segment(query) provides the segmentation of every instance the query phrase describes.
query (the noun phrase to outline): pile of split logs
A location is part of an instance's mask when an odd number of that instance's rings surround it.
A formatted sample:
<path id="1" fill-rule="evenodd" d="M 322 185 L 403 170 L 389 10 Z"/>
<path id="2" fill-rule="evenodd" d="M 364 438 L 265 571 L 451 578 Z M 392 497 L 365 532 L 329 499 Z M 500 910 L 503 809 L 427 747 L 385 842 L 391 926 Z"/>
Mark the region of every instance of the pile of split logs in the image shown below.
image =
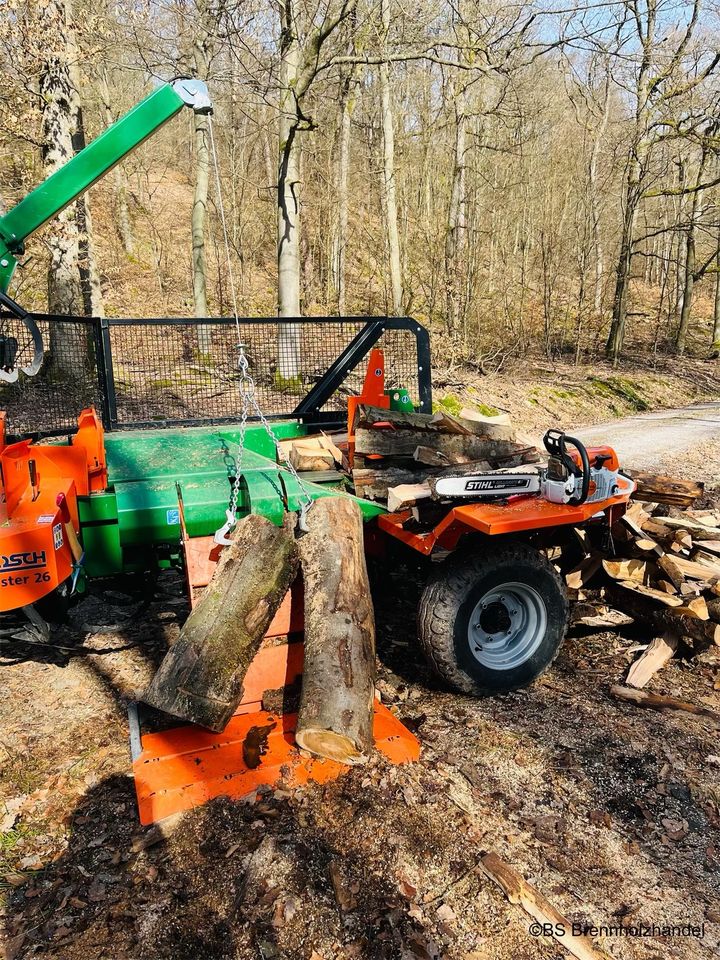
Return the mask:
<path id="1" fill-rule="evenodd" d="M 541 458 L 535 447 L 518 441 L 516 432 L 506 416 L 484 417 L 469 409 L 463 409 L 458 417 L 442 411 L 432 415 L 399 412 L 368 406 L 359 406 L 356 418 L 352 478 L 356 496 L 385 502 L 389 510 L 394 511 L 418 506 L 432 497 L 434 480 L 442 476 L 453 476 L 521 466 L 538 462 Z"/>
<path id="2" fill-rule="evenodd" d="M 720 511 L 690 507 L 704 494 L 702 484 L 633 472 L 638 489 L 625 514 L 611 529 L 611 542 L 602 550 L 592 543 L 586 530 L 574 531 L 586 557 L 566 574 L 569 595 L 576 601 L 572 613 L 573 621 L 589 626 L 611 628 L 637 621 L 645 625 L 654 637 L 640 658 L 633 663 L 627 677 L 629 686 L 640 688 L 674 655 L 681 643 L 694 654 L 720 644 Z"/>
<path id="3" fill-rule="evenodd" d="M 296 514 L 288 515 L 280 528 L 259 515 L 249 515 L 238 523 L 229 546 L 224 550 L 211 581 L 163 661 L 142 699 L 159 710 L 221 732 L 242 700 L 245 675 L 288 589 L 301 568 L 305 587 L 305 643 L 304 670 L 295 738 L 298 745 L 314 754 L 348 764 L 364 763 L 372 749 L 372 724 L 375 684 L 375 627 L 363 546 L 362 516 L 356 502 L 346 497 L 326 497 L 315 502 L 307 517 L 308 532 L 295 536 Z"/>

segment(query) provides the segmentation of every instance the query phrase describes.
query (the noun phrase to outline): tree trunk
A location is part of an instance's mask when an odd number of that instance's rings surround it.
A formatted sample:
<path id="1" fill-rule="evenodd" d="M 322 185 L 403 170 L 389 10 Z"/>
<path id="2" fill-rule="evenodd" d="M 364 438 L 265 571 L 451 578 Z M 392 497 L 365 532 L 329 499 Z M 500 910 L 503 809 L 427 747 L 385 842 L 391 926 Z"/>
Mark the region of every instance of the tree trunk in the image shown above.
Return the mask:
<path id="1" fill-rule="evenodd" d="M 197 319 L 207 318 L 209 314 L 207 298 L 206 220 L 209 186 L 210 159 L 209 128 L 210 119 L 207 115 L 193 112 L 193 123 L 195 147 L 195 177 L 191 224 L 192 252 L 192 275 L 194 314 Z M 199 9 L 199 21 L 193 43 L 192 56 L 192 76 L 205 80 L 208 76 L 211 52 L 214 44 L 217 22 L 212 20 L 213 15 L 208 5 L 201 3 Z M 199 325 L 197 329 L 199 357 L 207 357 L 212 350 L 211 329 L 208 325 Z"/>
<path id="2" fill-rule="evenodd" d="M 353 67 L 343 82 L 340 105 L 340 132 L 339 136 L 336 183 L 337 197 L 337 220 L 334 239 L 332 261 L 333 282 L 338 316 L 345 316 L 347 311 L 346 300 L 346 260 L 348 217 L 348 184 L 349 178 L 352 116 L 359 82 L 359 68 Z"/>
<path id="3" fill-rule="evenodd" d="M 287 0 L 281 7 L 281 43 L 278 202 L 278 314 L 280 318 L 295 318 L 301 316 L 300 295 L 300 149 L 298 139 L 299 114 L 296 96 L 301 54 L 294 13 L 293 0 Z M 299 325 L 285 322 L 279 324 L 278 341 L 278 370 L 276 378 L 279 387 L 300 387 L 301 335 Z"/>
<path id="4" fill-rule="evenodd" d="M 84 143 L 77 68 L 78 60 L 70 0 L 48 0 L 41 13 L 41 25 L 53 42 L 42 65 L 39 81 L 39 93 L 42 106 L 42 124 L 44 173 L 48 177 L 67 162 Z M 89 232 L 91 226 L 86 197 L 82 197 L 55 217 L 47 241 L 50 252 L 50 263 L 48 273 L 48 313 L 58 315 L 102 315 L 102 302 Z M 87 374 L 90 362 L 90 344 L 83 327 L 72 325 L 50 325 L 50 351 L 53 370 L 58 376 L 83 382 Z"/>
<path id="5" fill-rule="evenodd" d="M 298 560 L 293 531 L 295 515 L 288 515 L 282 528 L 277 527 L 259 515 L 251 514 L 238 523 L 231 546 L 225 548 L 211 581 L 183 627 L 179 638 L 166 655 L 143 698 L 150 706 L 219 732 L 224 728 L 242 699 L 244 678 L 269 626 L 297 572 Z"/>
<path id="6" fill-rule="evenodd" d="M 461 312 L 460 304 L 462 285 L 461 255 L 463 250 L 466 232 L 465 212 L 466 204 L 466 149 L 467 127 L 466 106 L 467 94 L 462 80 L 460 89 L 456 91 L 453 100 L 455 115 L 454 159 L 450 200 L 448 209 L 445 248 L 446 302 L 448 328 L 450 333 L 456 333 L 460 324 Z"/>
<path id="7" fill-rule="evenodd" d="M 716 257 L 715 268 L 716 268 L 715 281 L 713 316 L 712 353 L 720 356 L 720 230 L 718 237 L 718 253 Z"/>
<path id="8" fill-rule="evenodd" d="M 388 61 L 384 59 L 379 68 L 381 101 L 383 156 L 383 197 L 385 212 L 389 266 L 393 314 L 400 317 L 403 313 L 403 291 L 395 177 L 395 155 L 394 130 Z M 383 43 L 386 48 L 390 24 L 389 0 L 381 0 L 381 13 L 383 32 Z"/>
<path id="9" fill-rule="evenodd" d="M 309 532 L 299 538 L 298 545 L 305 586 L 305 657 L 301 699 L 296 735 L 298 745 L 314 754 L 351 765 L 365 762 L 372 748 L 372 731 L 375 672 L 375 623 L 364 553 L 362 515 L 356 503 L 344 497 L 327 497 L 316 501 L 308 515 Z"/>
<path id="10" fill-rule="evenodd" d="M 115 211 L 115 220 L 119 237 L 124 251 L 126 255 L 132 256 L 134 252 L 134 237 L 129 213 L 126 184 L 126 179 L 122 171 L 122 167 L 118 164 L 113 171 Z M 106 124 L 108 128 L 116 119 L 113 113 L 107 71 L 104 67 L 100 79 L 100 94 L 102 101 Z"/>

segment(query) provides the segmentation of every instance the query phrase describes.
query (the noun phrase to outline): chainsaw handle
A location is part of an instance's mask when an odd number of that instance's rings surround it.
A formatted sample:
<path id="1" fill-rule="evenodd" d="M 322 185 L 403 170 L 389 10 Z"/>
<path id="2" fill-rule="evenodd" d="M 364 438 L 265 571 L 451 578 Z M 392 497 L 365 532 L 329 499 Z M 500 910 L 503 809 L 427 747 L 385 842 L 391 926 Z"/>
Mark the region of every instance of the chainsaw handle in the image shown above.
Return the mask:
<path id="1" fill-rule="evenodd" d="M 561 430 L 551 429 L 546 432 L 543 441 L 546 449 L 549 454 L 559 459 L 573 476 L 581 478 L 581 489 L 579 494 L 573 497 L 568 501 L 569 505 L 575 506 L 585 503 L 589 495 L 590 479 L 590 465 L 587 451 L 583 443 L 577 439 L 566 434 Z M 577 450 L 581 464 L 580 468 L 567 451 L 566 444 L 571 445 Z"/>
<path id="2" fill-rule="evenodd" d="M 585 503 L 589 495 L 590 477 L 591 479 L 589 458 L 586 448 L 582 442 L 577 439 L 567 435 L 563 436 L 564 443 L 574 446 L 579 455 L 582 466 L 582 481 L 580 494 L 573 497 L 568 501 L 569 505 L 576 506 Z"/>

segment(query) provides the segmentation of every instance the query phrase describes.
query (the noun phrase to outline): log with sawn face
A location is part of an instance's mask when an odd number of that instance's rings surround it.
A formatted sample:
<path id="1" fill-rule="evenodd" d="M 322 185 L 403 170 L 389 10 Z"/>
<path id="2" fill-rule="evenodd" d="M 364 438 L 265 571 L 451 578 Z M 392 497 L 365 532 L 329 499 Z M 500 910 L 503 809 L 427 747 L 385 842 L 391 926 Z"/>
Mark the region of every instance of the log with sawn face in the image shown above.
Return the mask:
<path id="1" fill-rule="evenodd" d="M 244 678 L 269 626 L 297 572 L 298 558 L 294 532 L 295 514 L 288 515 L 283 526 L 278 527 L 259 515 L 251 514 L 240 521 L 232 537 L 233 543 L 224 549 L 211 581 L 183 627 L 176 643 L 170 648 L 142 699 L 155 708 L 218 732 L 222 731 L 242 699 Z"/>
<path id="2" fill-rule="evenodd" d="M 317 755 L 351 765 L 365 762 L 371 750 L 375 671 L 375 625 L 363 544 L 363 526 L 361 512 L 353 500 L 342 497 L 329 497 L 316 500 L 307 515 L 308 532 L 299 536 L 298 543 L 305 589 L 305 655 L 300 708 L 297 721 L 296 740 L 299 746 Z"/>

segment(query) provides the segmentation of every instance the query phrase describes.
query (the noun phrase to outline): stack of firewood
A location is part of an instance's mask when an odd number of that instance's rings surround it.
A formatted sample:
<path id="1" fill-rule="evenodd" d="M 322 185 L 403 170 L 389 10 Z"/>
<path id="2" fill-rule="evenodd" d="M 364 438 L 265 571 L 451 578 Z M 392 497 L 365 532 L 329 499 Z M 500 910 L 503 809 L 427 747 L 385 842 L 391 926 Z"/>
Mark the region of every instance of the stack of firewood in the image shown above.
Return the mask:
<path id="1" fill-rule="evenodd" d="M 536 463 L 540 458 L 536 447 L 518 441 L 516 432 L 506 417 L 484 417 L 469 409 L 463 409 L 459 417 L 441 411 L 432 415 L 400 412 L 368 406 L 359 406 L 355 424 L 352 478 L 356 495 L 386 503 L 390 510 L 400 510 L 432 496 L 432 479 L 442 476 L 481 472 Z"/>
<path id="2" fill-rule="evenodd" d="M 574 531 L 585 552 L 583 561 L 565 575 L 569 593 L 576 602 L 573 612 L 574 621 L 588 626 L 612 628 L 635 621 L 643 623 L 654 637 L 642 656 L 632 666 L 626 682 L 641 688 L 659 668 L 672 657 L 681 642 L 698 654 L 712 646 L 720 646 L 720 510 L 693 509 L 691 505 L 703 495 L 702 484 L 639 473 L 634 473 L 638 489 L 626 513 L 611 528 L 611 541 L 598 548 L 586 531 Z"/>

